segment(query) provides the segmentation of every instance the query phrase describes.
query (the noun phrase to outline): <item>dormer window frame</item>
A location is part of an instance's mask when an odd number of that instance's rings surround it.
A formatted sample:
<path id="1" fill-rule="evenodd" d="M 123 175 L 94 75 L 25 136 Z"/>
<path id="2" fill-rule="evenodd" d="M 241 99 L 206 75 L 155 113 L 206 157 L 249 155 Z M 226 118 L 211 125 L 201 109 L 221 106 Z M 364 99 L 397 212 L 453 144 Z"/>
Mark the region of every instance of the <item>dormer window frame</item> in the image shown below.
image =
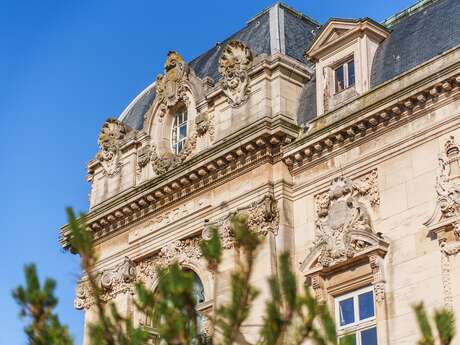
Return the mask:
<path id="1" fill-rule="evenodd" d="M 355 19 L 348 19 L 332 18 L 324 25 L 306 52 L 306 57 L 316 64 L 316 91 L 317 117 L 332 111 L 369 91 L 371 86 L 371 72 L 373 59 L 380 43 L 384 41 L 390 34 L 389 29 L 369 18 Z M 348 71 L 344 67 L 344 86 L 343 90 L 336 86 L 336 69 L 348 61 L 346 60 L 353 55 L 355 77 L 353 86 L 347 75 Z"/>
<path id="2" fill-rule="evenodd" d="M 333 73 L 334 95 L 338 94 L 350 88 L 355 87 L 356 83 L 356 70 L 354 54 L 352 54 L 346 58 L 341 60 L 341 62 L 337 63 L 332 67 Z M 341 90 L 338 90 L 337 85 L 338 87 L 337 76 L 337 72 L 341 67 L 343 70 L 343 86 Z M 354 66 L 353 67 L 353 80 L 351 84 L 350 80 L 350 65 Z"/>

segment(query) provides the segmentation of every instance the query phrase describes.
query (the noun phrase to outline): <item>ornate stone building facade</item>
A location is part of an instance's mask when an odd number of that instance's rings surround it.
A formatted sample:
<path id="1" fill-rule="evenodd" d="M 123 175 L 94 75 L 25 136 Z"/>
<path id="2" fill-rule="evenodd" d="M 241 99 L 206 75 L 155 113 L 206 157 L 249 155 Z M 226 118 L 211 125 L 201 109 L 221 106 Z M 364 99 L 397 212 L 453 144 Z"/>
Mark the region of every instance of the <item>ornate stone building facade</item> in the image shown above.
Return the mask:
<path id="1" fill-rule="evenodd" d="M 229 219 L 235 212 L 247 214 L 252 227 L 265 236 L 252 281 L 262 292 L 252 311 L 245 336 L 251 342 L 257 332 L 267 290 L 266 278 L 277 271 L 276 257 L 287 249 L 295 255 L 295 268 L 301 282 L 308 285 L 335 313 L 339 334 L 356 333 L 357 345 L 415 344 L 418 335 L 410 305 L 423 300 L 429 309 L 444 306 L 460 312 L 460 62 L 460 3 L 456 0 L 424 0 L 380 24 L 370 19 L 332 19 L 323 25 L 279 3 L 252 18 L 242 30 L 188 63 L 174 50 L 165 57 L 164 73 L 134 99 L 118 119 L 110 118 L 102 127 L 98 141 L 100 150 L 88 165 L 88 177 L 91 187 L 88 222 L 96 238 L 99 256 L 98 275 L 106 300 L 114 300 L 123 312 L 132 313 L 139 324 L 150 324 L 142 315 L 137 315 L 133 303 L 133 282 L 142 281 L 155 289 L 155 267 L 176 261 L 195 273 L 201 297 L 199 307 L 204 315 L 214 307 L 213 296 L 227 295 L 234 254 Z M 208 235 L 208 224 L 217 224 L 225 247 L 223 267 L 216 285 L 199 251 L 197 242 Z M 84 278 L 77 287 L 75 308 L 84 309 L 86 324 L 95 318 Z M 61 229 L 61 246 L 68 248 L 68 228 Z"/>

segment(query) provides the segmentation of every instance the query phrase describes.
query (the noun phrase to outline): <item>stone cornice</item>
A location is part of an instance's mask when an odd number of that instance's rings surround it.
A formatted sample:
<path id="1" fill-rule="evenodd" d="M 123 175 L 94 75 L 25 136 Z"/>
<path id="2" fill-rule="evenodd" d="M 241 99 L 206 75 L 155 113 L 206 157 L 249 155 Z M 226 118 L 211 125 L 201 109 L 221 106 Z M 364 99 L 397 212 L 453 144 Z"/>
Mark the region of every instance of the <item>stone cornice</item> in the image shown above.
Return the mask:
<path id="1" fill-rule="evenodd" d="M 460 49 L 456 48 L 440 57 L 436 58 L 404 75 L 381 86 L 345 105 L 312 121 L 306 133 L 294 142 L 283 147 L 283 160 L 294 174 L 328 154 L 378 131 L 382 131 L 390 125 L 397 124 L 407 121 L 421 113 L 435 107 L 444 100 L 453 95 L 460 92 Z"/>
<path id="2" fill-rule="evenodd" d="M 91 210 L 87 216 L 88 226 L 94 231 L 95 239 L 99 240 L 118 231 L 133 221 L 150 215 L 199 191 L 212 187 L 265 162 L 272 162 L 281 159 L 280 153 L 282 144 L 292 141 L 297 131 L 296 125 L 281 119 L 280 115 L 272 122 L 266 118 L 220 142 L 210 149 L 186 161 L 177 168 L 117 196 L 109 199 Z M 61 230 L 60 241 L 62 246 L 67 249 L 69 245 L 68 238 L 70 231 L 66 224 Z"/>

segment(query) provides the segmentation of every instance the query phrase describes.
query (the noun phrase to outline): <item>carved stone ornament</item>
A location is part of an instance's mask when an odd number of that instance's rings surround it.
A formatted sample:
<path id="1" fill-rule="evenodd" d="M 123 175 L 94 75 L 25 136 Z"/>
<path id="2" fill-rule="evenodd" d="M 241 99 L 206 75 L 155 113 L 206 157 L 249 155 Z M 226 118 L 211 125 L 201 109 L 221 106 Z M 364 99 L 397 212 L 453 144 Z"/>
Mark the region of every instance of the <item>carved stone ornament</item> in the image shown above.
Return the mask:
<path id="1" fill-rule="evenodd" d="M 343 261 L 354 256 L 356 252 L 362 250 L 367 244 L 360 240 L 353 239 L 351 235 L 353 231 L 373 233 L 370 216 L 364 203 L 360 201 L 360 197 L 370 189 L 347 178 L 340 177 L 333 180 L 328 195 L 319 199 L 318 210 L 318 218 L 316 222 L 316 238 L 313 244 L 315 248 L 320 248 L 321 252 L 318 258 L 318 263 L 325 267 L 330 266 L 339 261 Z"/>
<path id="2" fill-rule="evenodd" d="M 234 245 L 234 239 L 231 221 L 234 216 L 238 214 L 239 215 L 247 216 L 248 226 L 265 237 L 268 233 L 272 233 L 276 236 L 278 232 L 280 216 L 276 201 L 273 195 L 268 194 L 259 201 L 252 203 L 249 207 L 241 208 L 231 213 L 219 221 L 215 224 L 218 228 L 219 233 L 223 249 L 231 249 Z M 202 237 L 205 239 L 210 239 L 210 225 L 203 228 Z"/>
<path id="3" fill-rule="evenodd" d="M 231 106 L 236 107 L 245 102 L 248 98 L 250 92 L 249 83 L 248 69 L 253 60 L 253 56 L 249 48 L 243 43 L 236 40 L 232 40 L 226 45 L 219 61 L 219 73 L 222 75 L 221 86 L 228 99 Z"/>
<path id="4" fill-rule="evenodd" d="M 213 138 L 215 129 L 214 127 L 213 116 L 210 116 L 206 113 L 202 114 L 199 114 L 196 118 L 195 120 L 196 130 L 198 137 L 203 137 L 207 132 L 211 138 Z"/>
<path id="5" fill-rule="evenodd" d="M 121 122 L 113 118 L 109 118 L 104 124 L 101 129 L 98 141 L 99 146 L 101 151 L 96 156 L 97 160 L 101 163 L 105 174 L 111 176 L 118 172 L 121 166 L 120 161 L 120 144 L 127 132 L 126 126 Z"/>
<path id="6" fill-rule="evenodd" d="M 444 306 L 448 309 L 453 310 L 453 297 L 451 277 L 452 275 L 452 268 L 451 257 L 460 253 L 460 145 L 456 143 L 455 138 L 451 135 L 444 144 L 444 150 L 439 154 L 438 163 L 438 172 L 435 189 L 437 197 L 435 210 L 431 218 L 423 224 L 428 228 L 430 235 L 438 239 L 441 253 L 441 275 L 443 287 L 443 292 Z"/>
<path id="7" fill-rule="evenodd" d="M 187 102 L 185 83 L 189 75 L 189 68 L 182 57 L 176 51 L 170 51 L 167 56 L 167 59 L 164 66 L 164 75 L 158 75 L 156 79 L 156 93 L 158 101 L 169 107 L 174 106 L 181 100 Z"/>
<path id="8" fill-rule="evenodd" d="M 378 205 L 380 201 L 377 185 L 377 171 L 375 170 L 356 180 L 343 177 L 334 178 L 328 192 L 319 194 L 315 197 L 316 203 L 317 219 L 315 223 L 316 237 L 306 257 L 300 264 L 300 269 L 308 280 L 317 298 L 325 302 L 327 290 L 331 288 L 330 284 L 331 278 L 336 272 L 361 266 L 367 267 L 369 273 L 354 276 L 350 273 L 350 279 L 369 279 L 373 284 L 377 303 L 382 303 L 385 299 L 384 258 L 388 250 L 389 242 L 379 233 L 375 233 L 371 218 L 370 210 Z"/>
<path id="9" fill-rule="evenodd" d="M 438 163 L 438 173 L 435 186 L 437 197 L 436 207 L 432 217 L 423 224 L 426 226 L 438 237 L 440 246 L 443 253 L 447 255 L 454 255 L 460 252 L 460 145 L 457 144 L 454 137 L 450 136 L 445 142 L 443 152 L 439 154 Z"/>
<path id="10" fill-rule="evenodd" d="M 151 146 L 150 156 L 150 160 L 154 171 L 157 176 L 161 175 L 175 168 L 189 157 L 195 149 L 196 145 L 197 138 L 197 134 L 195 133 L 188 137 L 184 148 L 177 154 L 170 152 L 158 153 L 158 152 L 155 146 Z"/>
<path id="11" fill-rule="evenodd" d="M 184 264 L 195 262 L 201 258 L 201 251 L 199 245 L 201 238 L 199 237 L 186 239 L 173 241 L 165 246 L 155 255 L 143 261 L 138 264 L 136 273 L 137 279 L 144 282 L 149 279 L 153 280 L 156 276 L 157 267 L 163 267 L 173 263 Z"/>
<path id="12" fill-rule="evenodd" d="M 122 263 L 119 264 L 112 269 L 105 270 L 96 274 L 96 278 L 98 286 L 103 292 L 101 297 L 104 302 L 114 298 L 119 294 L 133 291 L 133 283 L 136 277 L 136 270 L 135 265 L 129 258 L 125 257 Z M 95 303 L 91 291 L 91 287 L 87 278 L 84 278 L 77 284 L 76 297 L 74 304 L 76 309 L 86 309 Z"/>

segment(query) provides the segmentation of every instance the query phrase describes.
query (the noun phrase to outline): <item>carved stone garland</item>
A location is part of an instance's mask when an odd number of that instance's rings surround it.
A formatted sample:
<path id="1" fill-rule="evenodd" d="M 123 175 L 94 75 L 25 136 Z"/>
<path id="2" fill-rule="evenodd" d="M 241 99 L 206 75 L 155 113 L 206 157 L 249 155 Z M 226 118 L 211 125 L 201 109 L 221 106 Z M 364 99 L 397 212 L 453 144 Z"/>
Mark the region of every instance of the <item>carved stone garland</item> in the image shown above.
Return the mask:
<path id="1" fill-rule="evenodd" d="M 120 144 L 127 132 L 127 129 L 123 123 L 113 118 L 109 118 L 102 127 L 99 135 L 98 142 L 101 151 L 97 153 L 96 158 L 102 165 L 104 173 L 111 176 L 119 172 L 121 166 L 120 161 L 121 152 L 120 151 Z"/>
<path id="2" fill-rule="evenodd" d="M 437 237 L 441 251 L 441 267 L 444 298 L 444 303 L 446 308 L 453 309 L 453 299 L 451 281 L 451 268 L 450 257 L 460 252 L 460 146 L 455 142 L 455 138 L 452 136 L 445 141 L 443 152 L 439 154 L 438 165 L 438 175 L 436 181 L 437 204 L 433 215 L 424 225 L 428 227 L 429 233 Z"/>
<path id="3" fill-rule="evenodd" d="M 126 256 L 122 263 L 119 264 L 112 269 L 105 270 L 96 274 L 97 285 L 102 289 L 103 293 L 101 297 L 104 302 L 114 298 L 120 293 L 133 292 L 133 283 L 136 277 L 136 271 L 134 263 L 128 258 Z M 75 308 L 78 309 L 89 308 L 94 302 L 91 291 L 91 287 L 87 278 L 84 278 L 77 284 L 76 297 L 74 304 Z"/>
<path id="4" fill-rule="evenodd" d="M 232 40 L 226 45 L 219 61 L 219 73 L 222 75 L 221 86 L 228 99 L 231 106 L 236 107 L 244 103 L 248 98 L 250 91 L 249 82 L 248 69 L 253 60 L 252 54 L 249 48 L 243 43 L 236 40 Z"/>

